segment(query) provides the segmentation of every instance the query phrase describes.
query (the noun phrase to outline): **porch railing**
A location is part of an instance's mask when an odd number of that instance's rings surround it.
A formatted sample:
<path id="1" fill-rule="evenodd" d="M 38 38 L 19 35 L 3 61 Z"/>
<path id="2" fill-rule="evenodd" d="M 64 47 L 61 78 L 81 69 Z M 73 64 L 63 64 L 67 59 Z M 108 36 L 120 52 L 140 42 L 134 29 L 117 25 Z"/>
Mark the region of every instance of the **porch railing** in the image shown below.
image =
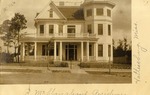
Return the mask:
<path id="1" fill-rule="evenodd" d="M 36 61 L 49 61 L 54 60 L 54 56 L 36 56 Z M 35 56 L 25 56 L 25 60 L 28 61 L 34 61 L 35 60 Z M 59 55 L 58 57 L 57 55 L 56 60 L 58 60 L 59 62 L 60 58 Z"/>
<path id="2" fill-rule="evenodd" d="M 80 37 L 86 37 L 95 38 L 96 36 L 96 34 L 82 33 L 61 33 L 47 34 L 35 34 L 37 33 L 31 35 L 27 35 L 25 36 L 39 37 L 62 37 L 66 38 L 64 37 L 68 38 L 72 37 L 74 38 L 77 37 L 75 38 Z"/>

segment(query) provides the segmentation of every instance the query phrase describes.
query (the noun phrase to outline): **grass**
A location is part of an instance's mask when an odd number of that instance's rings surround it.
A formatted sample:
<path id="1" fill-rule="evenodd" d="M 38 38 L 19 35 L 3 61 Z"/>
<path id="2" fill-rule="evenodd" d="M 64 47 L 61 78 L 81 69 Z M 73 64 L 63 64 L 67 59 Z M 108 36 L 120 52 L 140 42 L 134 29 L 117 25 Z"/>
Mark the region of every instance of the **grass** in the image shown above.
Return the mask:
<path id="1" fill-rule="evenodd" d="M 86 71 L 87 73 L 97 75 L 112 75 L 122 77 L 130 77 L 131 79 L 131 74 L 132 76 L 131 72 L 110 72 L 112 73 L 107 72 L 93 71 Z"/>
<path id="2" fill-rule="evenodd" d="M 89 63 L 82 63 L 78 65 L 82 68 L 109 68 L 109 64 L 107 63 L 98 63 L 94 62 L 96 63 L 93 62 Z M 111 68 L 114 69 L 131 69 L 131 64 L 119 64 L 113 63 L 112 65 L 111 63 Z"/>
<path id="3" fill-rule="evenodd" d="M 0 69 L 0 72 L 19 72 L 32 73 L 42 73 L 42 71 L 41 70 L 37 70 L 27 69 Z"/>
<path id="4" fill-rule="evenodd" d="M 61 62 L 57 63 L 59 62 L 55 63 L 57 64 L 51 63 L 48 64 L 47 62 L 22 62 L 18 63 L 2 63 L 4 64 L 0 63 L 0 65 L 5 66 L 29 66 L 33 67 L 31 66 L 36 67 L 47 67 L 47 65 L 50 67 L 68 67 L 68 64 L 63 62 L 59 63 Z"/>
<path id="5" fill-rule="evenodd" d="M 23 63 L 6 63 L 0 64 L 0 65 L 5 66 L 28 66 L 33 67 L 31 66 L 36 67 L 47 67 L 47 65 L 50 67 L 68 67 L 68 64 L 64 62 L 58 62 L 54 64 L 55 63 L 51 63 L 47 64 L 46 62 L 29 62 L 25 63 L 21 62 Z M 109 64 L 107 63 L 100 63 L 94 62 L 90 62 L 88 63 L 81 63 L 78 65 L 82 68 L 109 68 Z M 113 63 L 112 65 L 111 63 L 111 68 L 114 69 L 131 69 L 131 64 L 119 64 Z"/>

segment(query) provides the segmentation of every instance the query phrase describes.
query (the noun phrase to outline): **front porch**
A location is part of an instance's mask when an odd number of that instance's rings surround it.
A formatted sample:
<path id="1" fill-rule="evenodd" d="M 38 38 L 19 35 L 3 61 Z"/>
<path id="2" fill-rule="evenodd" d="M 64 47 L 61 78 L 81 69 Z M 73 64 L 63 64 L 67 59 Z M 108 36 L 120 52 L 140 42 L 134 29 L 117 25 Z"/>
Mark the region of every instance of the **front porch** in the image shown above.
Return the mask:
<path id="1" fill-rule="evenodd" d="M 49 44 L 47 43 L 49 42 L 22 42 L 21 59 L 23 61 L 41 61 L 45 62 L 52 61 L 82 61 L 80 62 L 87 61 L 96 61 L 97 59 L 97 51 L 96 53 L 97 43 L 95 42 L 82 42 L 84 41 L 78 42 L 66 42 L 58 41 L 54 41 Z"/>

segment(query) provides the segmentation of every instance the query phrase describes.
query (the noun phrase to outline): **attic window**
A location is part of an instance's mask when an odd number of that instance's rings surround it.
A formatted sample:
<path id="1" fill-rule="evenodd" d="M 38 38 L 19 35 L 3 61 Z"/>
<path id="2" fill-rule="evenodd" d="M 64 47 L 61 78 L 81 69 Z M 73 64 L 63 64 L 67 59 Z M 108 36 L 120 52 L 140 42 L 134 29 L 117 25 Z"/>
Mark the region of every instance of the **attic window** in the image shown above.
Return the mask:
<path id="1" fill-rule="evenodd" d="M 49 12 L 49 17 L 53 17 L 53 9 L 50 9 Z"/>
<path id="2" fill-rule="evenodd" d="M 59 4 L 59 6 L 64 6 L 64 1 L 60 1 Z"/>

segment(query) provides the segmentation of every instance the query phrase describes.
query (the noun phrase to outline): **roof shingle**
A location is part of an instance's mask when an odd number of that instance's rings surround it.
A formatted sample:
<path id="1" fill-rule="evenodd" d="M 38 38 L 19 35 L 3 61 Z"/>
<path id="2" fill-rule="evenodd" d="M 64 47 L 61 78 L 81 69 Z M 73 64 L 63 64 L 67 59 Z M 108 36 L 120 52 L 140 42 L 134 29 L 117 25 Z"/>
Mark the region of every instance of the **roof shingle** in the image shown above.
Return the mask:
<path id="1" fill-rule="evenodd" d="M 72 7 L 68 6 L 64 6 L 62 7 L 58 7 L 58 8 L 63 15 L 69 20 L 84 20 L 84 16 L 83 9 L 79 7 Z"/>

